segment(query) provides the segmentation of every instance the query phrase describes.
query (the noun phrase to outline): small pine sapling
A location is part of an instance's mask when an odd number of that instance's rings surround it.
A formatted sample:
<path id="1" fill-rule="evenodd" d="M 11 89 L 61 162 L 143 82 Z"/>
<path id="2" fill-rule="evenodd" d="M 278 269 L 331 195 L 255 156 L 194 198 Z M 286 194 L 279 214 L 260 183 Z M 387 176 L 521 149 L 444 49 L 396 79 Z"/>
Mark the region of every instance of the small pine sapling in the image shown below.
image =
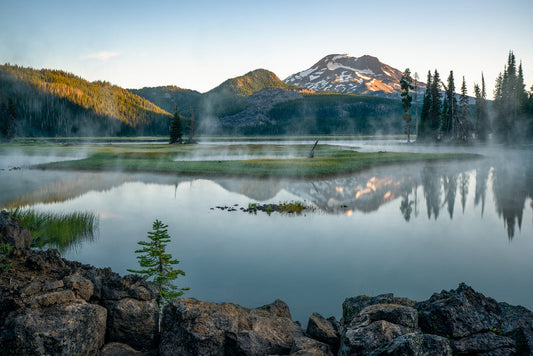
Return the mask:
<path id="1" fill-rule="evenodd" d="M 144 278 L 153 282 L 159 288 L 159 295 L 155 298 L 160 308 L 171 300 L 180 296 L 190 288 L 179 288 L 171 282 L 179 277 L 179 275 L 186 276 L 182 270 L 172 267 L 180 262 L 172 258 L 171 254 L 166 253 L 166 245 L 171 239 L 167 231 L 168 226 L 156 219 L 153 224 L 153 231 L 147 233 L 149 241 L 139 241 L 138 244 L 144 247 L 135 251 L 139 264 L 142 269 L 137 270 L 129 269 L 127 271 L 140 275 Z"/>

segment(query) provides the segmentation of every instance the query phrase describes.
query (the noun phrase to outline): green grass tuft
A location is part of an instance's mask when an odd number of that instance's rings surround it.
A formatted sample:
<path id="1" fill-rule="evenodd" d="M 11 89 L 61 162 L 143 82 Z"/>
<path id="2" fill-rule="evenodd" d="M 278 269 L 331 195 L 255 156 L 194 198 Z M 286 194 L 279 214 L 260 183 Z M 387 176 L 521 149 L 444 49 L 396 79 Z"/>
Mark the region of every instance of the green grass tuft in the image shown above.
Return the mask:
<path id="1" fill-rule="evenodd" d="M 11 210 L 11 214 L 20 221 L 21 225 L 29 230 L 32 236 L 32 247 L 40 248 L 49 247 L 57 248 L 59 251 L 63 252 L 81 242 L 81 240 L 94 238 L 94 232 L 97 227 L 98 221 L 97 217 L 94 213 L 86 212 L 60 213 L 38 212 L 32 209 L 25 209 L 17 208 Z"/>

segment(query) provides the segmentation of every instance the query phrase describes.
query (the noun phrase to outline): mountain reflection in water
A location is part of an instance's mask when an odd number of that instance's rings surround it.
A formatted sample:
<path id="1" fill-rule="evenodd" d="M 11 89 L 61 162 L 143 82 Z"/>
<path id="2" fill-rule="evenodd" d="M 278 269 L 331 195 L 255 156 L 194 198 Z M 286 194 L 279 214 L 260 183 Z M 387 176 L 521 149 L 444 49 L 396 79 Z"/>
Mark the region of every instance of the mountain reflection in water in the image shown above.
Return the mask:
<path id="1" fill-rule="evenodd" d="M 282 189 L 317 206 L 321 212 L 328 214 L 344 214 L 350 216 L 357 212 L 366 213 L 376 212 L 385 204 L 400 198 L 399 211 L 407 222 L 420 217 L 420 204 L 425 204 L 427 218 L 436 220 L 442 217 L 443 210 L 452 220 L 457 209 L 456 204 L 460 204 L 461 213 L 465 213 L 469 195 L 473 194 L 473 208 L 479 208 L 479 215 L 483 217 L 487 202 L 487 190 L 491 189 L 491 194 L 498 215 L 502 220 L 509 239 L 513 239 L 516 229 L 521 229 L 527 199 L 533 209 L 533 163 L 529 160 L 514 159 L 510 160 L 485 160 L 464 162 L 397 165 L 371 169 L 345 177 L 317 180 L 291 180 L 224 178 L 211 180 L 226 190 L 244 195 L 252 200 L 264 202 L 274 198 Z M 10 172 L 2 172 L 4 183 L 11 188 L 0 191 L 0 207 L 8 208 L 54 203 L 70 200 L 92 191 L 103 192 L 128 182 L 142 182 L 148 184 L 178 185 L 191 179 L 172 175 L 113 173 L 64 172 L 21 170 Z"/>

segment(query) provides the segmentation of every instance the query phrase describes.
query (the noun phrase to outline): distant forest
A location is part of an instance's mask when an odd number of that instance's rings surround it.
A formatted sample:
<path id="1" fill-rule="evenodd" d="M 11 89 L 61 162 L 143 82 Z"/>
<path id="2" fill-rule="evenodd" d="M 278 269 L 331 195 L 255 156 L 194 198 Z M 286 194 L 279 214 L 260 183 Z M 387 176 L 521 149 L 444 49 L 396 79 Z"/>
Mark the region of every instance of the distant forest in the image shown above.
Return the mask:
<path id="1" fill-rule="evenodd" d="M 94 136 L 167 134 L 170 114 L 148 101 L 108 82 L 88 82 L 72 74 L 60 71 L 40 70 L 2 64 L 0 68 L 0 106 L 5 107 L 11 101 L 16 109 L 14 134 L 24 137 L 31 136 Z M 1 113 L 3 122 L 9 121 L 5 109 Z"/>
<path id="2" fill-rule="evenodd" d="M 407 132 L 400 97 L 396 100 L 370 96 L 324 92 L 314 93 L 282 82 L 274 73 L 261 69 L 230 79 L 206 93 L 170 86 L 126 90 L 104 81 L 89 82 L 70 73 L 46 69 L 38 70 L 5 64 L 0 66 L 0 140 L 9 140 L 15 137 L 50 136 L 129 136 L 148 135 L 169 136 L 170 121 L 176 108 L 182 123 L 182 133 L 186 134 L 191 126 L 190 119 L 194 117 L 195 134 L 260 135 L 334 134 L 402 134 Z M 418 133 L 417 141 L 425 142 L 468 143 L 474 139 L 483 143 L 491 138 L 499 142 L 508 143 L 533 140 L 533 93 L 526 90 L 521 62 L 518 66 L 514 54 L 510 52 L 507 62 L 495 85 L 494 100 L 488 100 L 484 78 L 474 86 L 474 93 L 468 93 L 465 78 L 457 85 L 452 71 L 444 81 L 437 70 L 428 73 L 426 90 L 421 101 L 410 108 L 413 119 L 409 122 L 410 133 Z"/>

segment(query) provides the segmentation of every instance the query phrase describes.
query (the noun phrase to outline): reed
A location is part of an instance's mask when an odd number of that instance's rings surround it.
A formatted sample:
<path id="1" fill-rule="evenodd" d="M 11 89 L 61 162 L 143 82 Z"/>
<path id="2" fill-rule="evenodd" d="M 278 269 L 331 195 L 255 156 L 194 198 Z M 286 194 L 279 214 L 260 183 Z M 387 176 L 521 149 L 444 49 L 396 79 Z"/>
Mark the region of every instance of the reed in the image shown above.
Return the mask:
<path id="1" fill-rule="evenodd" d="M 63 252 L 85 240 L 90 240 L 94 239 L 94 233 L 98 223 L 97 217 L 94 213 L 88 212 L 59 213 L 39 212 L 32 209 L 25 209 L 18 208 L 11 210 L 11 214 L 20 221 L 21 225 L 29 230 L 32 236 L 32 247 L 40 248 L 49 247 L 57 248 L 59 251 Z"/>

